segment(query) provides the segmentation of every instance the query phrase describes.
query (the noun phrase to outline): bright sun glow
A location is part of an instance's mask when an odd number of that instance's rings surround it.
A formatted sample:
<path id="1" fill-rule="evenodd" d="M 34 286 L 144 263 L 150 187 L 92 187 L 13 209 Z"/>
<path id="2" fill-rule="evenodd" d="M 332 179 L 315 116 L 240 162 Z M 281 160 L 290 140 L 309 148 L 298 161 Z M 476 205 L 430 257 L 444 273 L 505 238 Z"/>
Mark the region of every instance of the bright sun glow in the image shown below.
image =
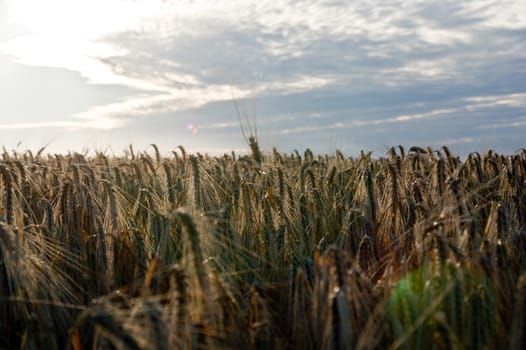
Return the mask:
<path id="1" fill-rule="evenodd" d="M 153 15 L 159 10 L 161 5 L 159 1 L 138 1 L 134 2 L 118 0 L 95 0 L 87 1 L 53 0 L 42 1 L 36 0 L 15 0 L 7 2 L 9 13 L 9 20 L 25 27 L 37 35 L 59 37 L 70 37 L 86 39 L 96 39 L 105 34 L 137 26 L 144 17 Z"/>
<path id="2" fill-rule="evenodd" d="M 92 82 L 111 84 L 125 84 L 139 88 L 150 89 L 151 85 L 118 76 L 96 58 L 122 54 L 118 50 L 100 41 L 106 35 L 124 30 L 140 28 L 143 20 L 154 16 L 160 11 L 161 5 L 159 1 L 141 1 L 133 2 L 118 0 L 105 0 L 79 1 L 57 0 L 42 1 L 34 0 L 16 0 L 7 2 L 8 8 L 8 17 L 10 22 L 24 28 L 30 34 L 15 38 L 1 45 L 0 50 L 12 56 L 16 57 L 18 62 L 30 65 L 67 68 L 79 72 Z"/>
<path id="3" fill-rule="evenodd" d="M 136 79 L 113 71 L 101 58 L 131 54 L 123 48 L 110 46 L 104 38 L 115 33 L 142 31 L 153 33 L 158 37 L 164 36 L 171 25 L 165 26 L 167 18 L 191 18 L 203 16 L 207 13 L 204 9 L 211 4 L 207 1 L 197 1 L 183 0 L 171 3 L 160 0 L 136 1 L 116 0 L 102 0 L 82 1 L 60 0 L 41 1 L 35 0 L 7 0 L 8 21 L 25 29 L 28 33 L 0 44 L 0 50 L 15 58 L 17 62 L 28 65 L 65 68 L 79 73 L 91 83 L 122 85 L 149 92 L 156 91 L 156 95 L 134 96 L 106 105 L 94 106 L 83 112 L 72 115 L 76 119 L 73 123 L 61 124 L 45 124 L 51 127 L 59 125 L 70 127 L 80 125 L 88 127 L 109 129 L 121 127 L 126 123 L 128 115 L 142 115 L 160 108 L 169 110 L 198 107 L 213 100 L 227 100 L 231 98 L 232 90 L 228 85 L 198 87 L 200 83 L 195 77 L 175 72 L 167 73 L 166 77 L 191 85 L 183 88 L 178 88 L 154 79 Z M 192 127 L 191 132 L 197 134 L 197 127 Z M 31 124 L 20 125 L 16 127 L 35 126 Z M 238 92 L 238 96 L 243 96 L 243 92 Z"/>

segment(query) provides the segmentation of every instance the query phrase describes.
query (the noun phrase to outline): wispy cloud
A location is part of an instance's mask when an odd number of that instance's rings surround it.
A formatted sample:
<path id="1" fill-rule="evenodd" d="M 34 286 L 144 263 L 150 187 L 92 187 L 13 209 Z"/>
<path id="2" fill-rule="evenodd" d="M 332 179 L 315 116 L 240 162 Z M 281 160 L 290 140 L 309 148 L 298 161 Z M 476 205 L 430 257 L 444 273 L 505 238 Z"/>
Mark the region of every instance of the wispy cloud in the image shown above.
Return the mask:
<path id="1" fill-rule="evenodd" d="M 449 58 L 440 58 L 442 59 L 428 60 L 418 60 L 410 61 L 399 67 L 391 69 L 387 69 L 383 71 L 386 79 L 385 82 L 393 86 L 413 84 L 417 81 L 442 80 L 449 80 L 453 79 L 460 74 L 454 61 Z"/>
<path id="2" fill-rule="evenodd" d="M 400 115 L 398 116 L 385 118 L 368 120 L 360 119 L 344 122 L 339 122 L 327 125 L 306 126 L 282 130 L 277 133 L 284 134 L 288 134 L 308 132 L 318 132 L 333 129 L 338 129 L 359 128 L 373 126 L 385 125 L 397 123 L 407 123 L 419 120 L 430 119 L 451 114 L 458 111 L 458 109 L 440 109 L 428 112 L 408 115 Z"/>
<path id="3" fill-rule="evenodd" d="M 124 124 L 122 120 L 97 116 L 97 118 L 90 118 L 86 116 L 80 116 L 78 117 L 85 120 L 73 121 L 52 121 L 28 123 L 6 123 L 0 124 L 0 130 L 7 131 L 13 130 L 42 129 L 60 129 L 73 130 L 90 129 L 107 130 L 122 127 Z"/>
<path id="4" fill-rule="evenodd" d="M 464 100 L 469 103 L 466 105 L 466 109 L 469 111 L 486 108 L 505 107 L 509 107 L 522 108 L 526 107 L 526 93 L 511 93 L 513 94 L 500 95 L 484 96 L 468 97 Z"/>
<path id="5" fill-rule="evenodd" d="M 519 117 L 513 119 L 515 120 L 501 121 L 496 123 L 484 125 L 481 126 L 481 128 L 488 129 L 511 128 L 517 128 L 517 127 L 521 128 L 526 127 L 526 116 L 521 116 Z"/>
<path id="6" fill-rule="evenodd" d="M 463 137 L 461 138 L 446 138 L 440 141 L 441 146 L 442 145 L 461 145 L 472 144 L 476 143 L 480 141 L 479 138 L 473 137 Z"/>
<path id="7" fill-rule="evenodd" d="M 70 122 L 60 121 L 50 121 L 52 122 L 32 123 L 20 123 L 0 124 L 0 130 L 6 131 L 19 130 L 29 129 L 64 128 L 68 129 L 72 128 L 76 129 L 84 125 L 81 123 Z"/>

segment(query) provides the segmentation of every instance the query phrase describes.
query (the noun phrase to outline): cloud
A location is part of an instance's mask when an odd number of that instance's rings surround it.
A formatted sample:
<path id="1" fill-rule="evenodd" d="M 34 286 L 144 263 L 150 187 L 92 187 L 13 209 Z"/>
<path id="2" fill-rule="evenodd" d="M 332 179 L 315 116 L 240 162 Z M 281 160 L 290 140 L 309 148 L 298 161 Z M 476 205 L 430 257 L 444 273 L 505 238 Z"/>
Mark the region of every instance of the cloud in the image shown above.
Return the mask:
<path id="1" fill-rule="evenodd" d="M 5 131 L 18 130 L 31 129 L 54 128 L 64 128 L 68 129 L 72 128 L 75 129 L 83 126 L 82 123 L 69 122 L 63 121 L 50 121 L 52 122 L 30 123 L 20 123 L 0 124 L 0 130 Z"/>
<path id="2" fill-rule="evenodd" d="M 213 85 L 196 88 L 178 88 L 166 89 L 163 94 L 154 94 L 136 95 L 114 103 L 92 107 L 87 111 L 75 114 L 74 118 L 86 119 L 103 123 L 106 119 L 114 127 L 118 127 L 119 123 L 115 123 L 114 119 L 123 122 L 130 118 L 135 117 L 148 116 L 157 113 L 175 112 L 178 111 L 198 108 L 211 102 L 232 99 L 233 94 L 243 97 L 249 92 L 241 91 L 228 85 Z"/>
<path id="3" fill-rule="evenodd" d="M 466 108 L 469 111 L 486 108 L 505 107 L 509 107 L 522 108 L 526 107 L 526 93 L 511 93 L 513 94 L 502 95 L 480 96 L 472 97 L 468 97 L 464 99 L 467 103 Z"/>
<path id="4" fill-rule="evenodd" d="M 482 1 L 473 1 L 460 3 L 461 9 L 460 13 L 463 17 L 477 19 L 485 26 L 491 28 L 498 28 L 515 30 L 526 29 L 526 3 L 519 1 L 512 1 L 508 0 L 502 1 L 493 1 L 486 0 Z"/>
<path id="5" fill-rule="evenodd" d="M 401 115 L 393 117 L 367 120 L 361 119 L 343 122 L 339 122 L 327 125 L 307 126 L 282 130 L 278 134 L 288 134 L 308 132 L 318 132 L 331 129 L 339 129 L 360 128 L 374 126 L 385 126 L 389 124 L 400 123 L 407 123 L 427 119 L 437 118 L 445 115 L 449 115 L 457 111 L 457 109 L 441 109 L 428 112 L 408 115 Z"/>
<path id="6" fill-rule="evenodd" d="M 459 144 L 463 145 L 468 144 L 472 144 L 476 143 L 480 141 L 479 138 L 471 137 L 465 137 L 461 138 L 454 138 L 456 139 L 448 138 L 442 140 L 441 144 L 446 145 L 459 145 Z"/>
<path id="7" fill-rule="evenodd" d="M 124 125 L 124 120 L 121 120 L 113 118 L 105 118 L 98 116 L 95 118 L 90 118 L 79 114 L 79 118 L 84 119 L 80 121 L 55 121 L 37 122 L 15 123 L 4 123 L 0 124 L 0 130 L 3 131 L 37 129 L 63 129 L 70 130 L 92 129 L 105 130 L 118 128 Z"/>
<path id="8" fill-rule="evenodd" d="M 526 127 L 526 116 L 520 116 L 515 118 L 514 119 L 514 120 L 503 121 L 496 123 L 492 124 L 482 125 L 481 128 L 488 129 L 510 128 L 521 128 Z"/>
<path id="9" fill-rule="evenodd" d="M 391 69 L 386 69 L 382 72 L 385 77 L 385 83 L 394 86 L 413 84 L 419 80 L 427 81 L 432 80 L 449 80 L 453 79 L 461 73 L 457 71 L 455 63 L 452 59 L 446 58 L 440 58 L 442 59 L 428 60 L 416 60 L 410 61 L 399 67 Z"/>
<path id="10" fill-rule="evenodd" d="M 91 23 L 97 14 L 90 12 L 75 25 L 75 19 L 82 11 L 70 11 L 71 18 L 58 18 L 57 23 L 69 23 L 83 40 L 76 41 L 52 28 L 41 35 L 12 39 L 0 47 L 25 64 L 59 66 L 78 71 L 93 84 L 117 84 L 132 87 L 134 92 L 110 103 L 96 105 L 74 114 L 72 123 L 119 128 L 148 124 L 156 125 L 155 132 L 160 135 L 174 125 L 184 128 L 188 118 L 205 132 L 214 130 L 223 136 L 238 130 L 238 121 L 231 101 L 235 99 L 248 103 L 256 95 L 260 133 L 278 138 L 326 132 L 342 136 L 349 135 L 371 148 L 381 148 L 384 142 L 400 140 L 477 145 L 499 136 L 490 133 L 506 125 L 522 128 L 526 96 L 526 4 L 522 1 L 480 1 L 435 3 L 418 1 L 389 2 L 377 1 L 269 1 L 200 0 L 171 2 L 157 1 L 135 1 L 129 8 L 131 16 L 126 18 L 127 2 L 112 0 L 110 8 L 123 14 L 115 25 L 111 23 L 110 11 L 104 13 L 101 27 L 92 33 L 86 23 Z M 508 147 L 519 138 L 514 134 L 501 142 Z M 33 25 L 45 26 L 44 16 Z M 472 132 L 483 133 L 477 138 Z"/>

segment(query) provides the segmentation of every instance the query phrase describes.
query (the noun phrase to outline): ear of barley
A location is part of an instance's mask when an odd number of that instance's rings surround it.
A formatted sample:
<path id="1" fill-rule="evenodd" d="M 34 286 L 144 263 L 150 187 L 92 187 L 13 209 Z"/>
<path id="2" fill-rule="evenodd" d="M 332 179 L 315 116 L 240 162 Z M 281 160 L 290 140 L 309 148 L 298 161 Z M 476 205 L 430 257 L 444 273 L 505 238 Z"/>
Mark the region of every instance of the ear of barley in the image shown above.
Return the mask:
<path id="1" fill-rule="evenodd" d="M 197 208 L 201 208 L 202 204 L 201 191 L 201 181 L 199 165 L 198 158 L 195 156 L 191 155 L 190 157 L 190 161 L 192 170 L 193 182 L 193 191 L 194 203 L 196 207 Z"/>
<path id="2" fill-rule="evenodd" d="M 181 221 L 187 232 L 187 236 L 190 243 L 191 250 L 193 255 L 193 263 L 201 289 L 205 292 L 205 295 L 208 295 L 209 288 L 204 265 L 203 264 L 203 254 L 201 248 L 199 234 L 197 230 L 196 226 L 193 220 L 190 215 L 179 210 L 175 212 L 176 217 Z"/>
<path id="3" fill-rule="evenodd" d="M 161 158 L 163 157 L 161 157 L 159 149 L 157 145 L 155 144 L 151 144 L 152 148 L 154 148 L 155 155 L 156 161 L 158 165 L 161 163 Z"/>
<path id="4" fill-rule="evenodd" d="M 4 165 L 0 163 L 0 173 L 2 177 L 4 188 L 4 201 L 5 199 L 4 209 L 6 222 L 11 225 L 14 221 L 13 196 L 13 182 L 10 170 Z"/>
<path id="5" fill-rule="evenodd" d="M 376 198 L 375 193 L 374 182 L 370 167 L 368 166 L 365 171 L 365 183 L 367 195 L 368 213 L 368 223 L 370 227 L 370 232 L 374 237 L 376 233 L 376 224 L 377 220 L 376 207 Z"/>

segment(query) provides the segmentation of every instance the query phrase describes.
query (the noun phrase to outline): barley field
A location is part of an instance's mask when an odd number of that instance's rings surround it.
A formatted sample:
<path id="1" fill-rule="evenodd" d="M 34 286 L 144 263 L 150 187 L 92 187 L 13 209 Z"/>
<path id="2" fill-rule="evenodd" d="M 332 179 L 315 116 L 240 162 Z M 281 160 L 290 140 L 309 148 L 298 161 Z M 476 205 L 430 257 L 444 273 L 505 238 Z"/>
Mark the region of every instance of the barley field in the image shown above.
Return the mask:
<path id="1" fill-rule="evenodd" d="M 332 155 L 316 155 L 308 149 L 301 153 L 261 152 L 254 143 L 250 155 L 211 156 L 187 153 L 182 146 L 163 157 L 155 145 L 140 153 L 131 148 L 122 156 L 67 154 L 56 156 L 5 151 L 0 156 L 0 349 L 451 349 L 526 349 L 526 149 L 507 156 L 491 151 L 459 158 L 446 148 L 393 147 L 381 158 L 363 153 L 358 157 L 347 157 L 337 151 Z"/>

